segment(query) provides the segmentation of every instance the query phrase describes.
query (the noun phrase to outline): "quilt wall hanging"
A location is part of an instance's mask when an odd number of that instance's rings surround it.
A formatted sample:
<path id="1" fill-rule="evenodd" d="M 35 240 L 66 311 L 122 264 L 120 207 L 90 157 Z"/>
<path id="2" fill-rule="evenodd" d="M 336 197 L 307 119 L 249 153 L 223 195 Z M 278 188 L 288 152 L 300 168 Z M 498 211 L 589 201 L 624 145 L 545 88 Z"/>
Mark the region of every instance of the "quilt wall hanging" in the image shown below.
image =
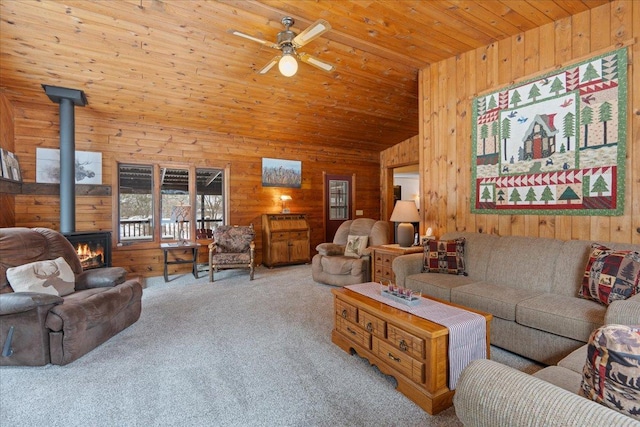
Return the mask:
<path id="1" fill-rule="evenodd" d="M 626 149 L 627 91 L 627 60 L 626 47 L 530 80 L 473 99 L 472 132 L 472 213 L 507 214 L 622 215 L 624 198 L 624 172 Z"/>

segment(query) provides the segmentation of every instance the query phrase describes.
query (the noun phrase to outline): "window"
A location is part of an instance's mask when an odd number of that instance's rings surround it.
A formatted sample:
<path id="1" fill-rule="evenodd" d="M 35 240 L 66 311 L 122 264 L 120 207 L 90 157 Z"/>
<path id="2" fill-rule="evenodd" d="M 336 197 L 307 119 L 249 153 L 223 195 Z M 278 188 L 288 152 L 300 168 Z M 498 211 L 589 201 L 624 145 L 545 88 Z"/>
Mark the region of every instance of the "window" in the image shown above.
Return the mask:
<path id="1" fill-rule="evenodd" d="M 214 229 L 219 225 L 225 223 L 225 170 L 212 168 L 195 168 L 186 166 L 142 165 L 118 164 L 118 243 L 124 243 L 191 240 L 202 238 L 210 238 Z"/>
<path id="2" fill-rule="evenodd" d="M 153 225 L 153 166 L 120 164 L 118 170 L 118 191 L 119 197 L 118 201 L 119 233 L 119 242 L 130 241 L 148 241 L 153 239 L 154 232 Z"/>

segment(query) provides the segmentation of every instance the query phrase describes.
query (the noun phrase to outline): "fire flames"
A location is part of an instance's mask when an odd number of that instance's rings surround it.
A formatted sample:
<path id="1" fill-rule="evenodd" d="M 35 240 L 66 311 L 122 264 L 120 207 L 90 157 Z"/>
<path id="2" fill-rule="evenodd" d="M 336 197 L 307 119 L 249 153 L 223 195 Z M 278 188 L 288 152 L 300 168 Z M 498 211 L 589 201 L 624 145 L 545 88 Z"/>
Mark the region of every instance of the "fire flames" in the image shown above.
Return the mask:
<path id="1" fill-rule="evenodd" d="M 104 256 L 104 252 L 103 248 L 99 245 L 96 249 L 92 249 L 88 244 L 78 244 L 76 251 L 79 258 L 83 267 L 83 268 L 92 267 L 101 267 L 103 263 Z"/>

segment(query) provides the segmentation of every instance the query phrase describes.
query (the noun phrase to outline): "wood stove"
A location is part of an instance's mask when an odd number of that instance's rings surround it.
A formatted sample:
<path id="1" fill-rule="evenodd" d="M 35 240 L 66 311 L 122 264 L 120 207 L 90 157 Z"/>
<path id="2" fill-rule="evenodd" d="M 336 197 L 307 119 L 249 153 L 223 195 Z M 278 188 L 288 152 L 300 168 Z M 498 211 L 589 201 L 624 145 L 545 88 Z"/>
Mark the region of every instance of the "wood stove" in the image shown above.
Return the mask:
<path id="1" fill-rule="evenodd" d="M 72 232 L 63 234 L 71 243 L 75 248 L 84 270 L 96 268 L 111 267 L 111 232 L 107 231 L 101 231 L 97 232 Z"/>

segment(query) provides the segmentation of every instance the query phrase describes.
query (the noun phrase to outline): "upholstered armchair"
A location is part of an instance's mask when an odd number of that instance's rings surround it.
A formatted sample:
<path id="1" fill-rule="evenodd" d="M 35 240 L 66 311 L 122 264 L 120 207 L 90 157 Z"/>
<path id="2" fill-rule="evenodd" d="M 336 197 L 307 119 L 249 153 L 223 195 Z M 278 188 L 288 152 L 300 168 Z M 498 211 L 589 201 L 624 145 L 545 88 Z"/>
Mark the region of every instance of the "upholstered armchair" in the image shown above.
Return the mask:
<path id="1" fill-rule="evenodd" d="M 213 242 L 209 244 L 209 281 L 214 282 L 214 273 L 222 269 L 229 269 L 248 268 L 250 271 L 250 280 L 254 279 L 255 259 L 255 232 L 252 224 L 249 226 L 220 226 L 215 229 L 213 233 Z"/>
<path id="2" fill-rule="evenodd" d="M 312 258 L 312 278 L 317 282 L 331 285 L 340 286 L 366 282 L 371 280 L 371 247 L 389 243 L 389 222 L 365 218 L 360 218 L 353 220 L 345 221 L 337 230 L 332 243 L 321 243 L 315 249 L 319 252 Z"/>
<path id="3" fill-rule="evenodd" d="M 49 363 L 64 365 L 74 361 L 137 321 L 141 313 L 142 286 L 137 279 L 126 280 L 126 271 L 122 267 L 102 268 L 84 270 L 73 246 L 63 235 L 51 229 L 14 227 L 10 228 L 0 228 L 0 349 L 0 365 L 45 365 Z"/>

